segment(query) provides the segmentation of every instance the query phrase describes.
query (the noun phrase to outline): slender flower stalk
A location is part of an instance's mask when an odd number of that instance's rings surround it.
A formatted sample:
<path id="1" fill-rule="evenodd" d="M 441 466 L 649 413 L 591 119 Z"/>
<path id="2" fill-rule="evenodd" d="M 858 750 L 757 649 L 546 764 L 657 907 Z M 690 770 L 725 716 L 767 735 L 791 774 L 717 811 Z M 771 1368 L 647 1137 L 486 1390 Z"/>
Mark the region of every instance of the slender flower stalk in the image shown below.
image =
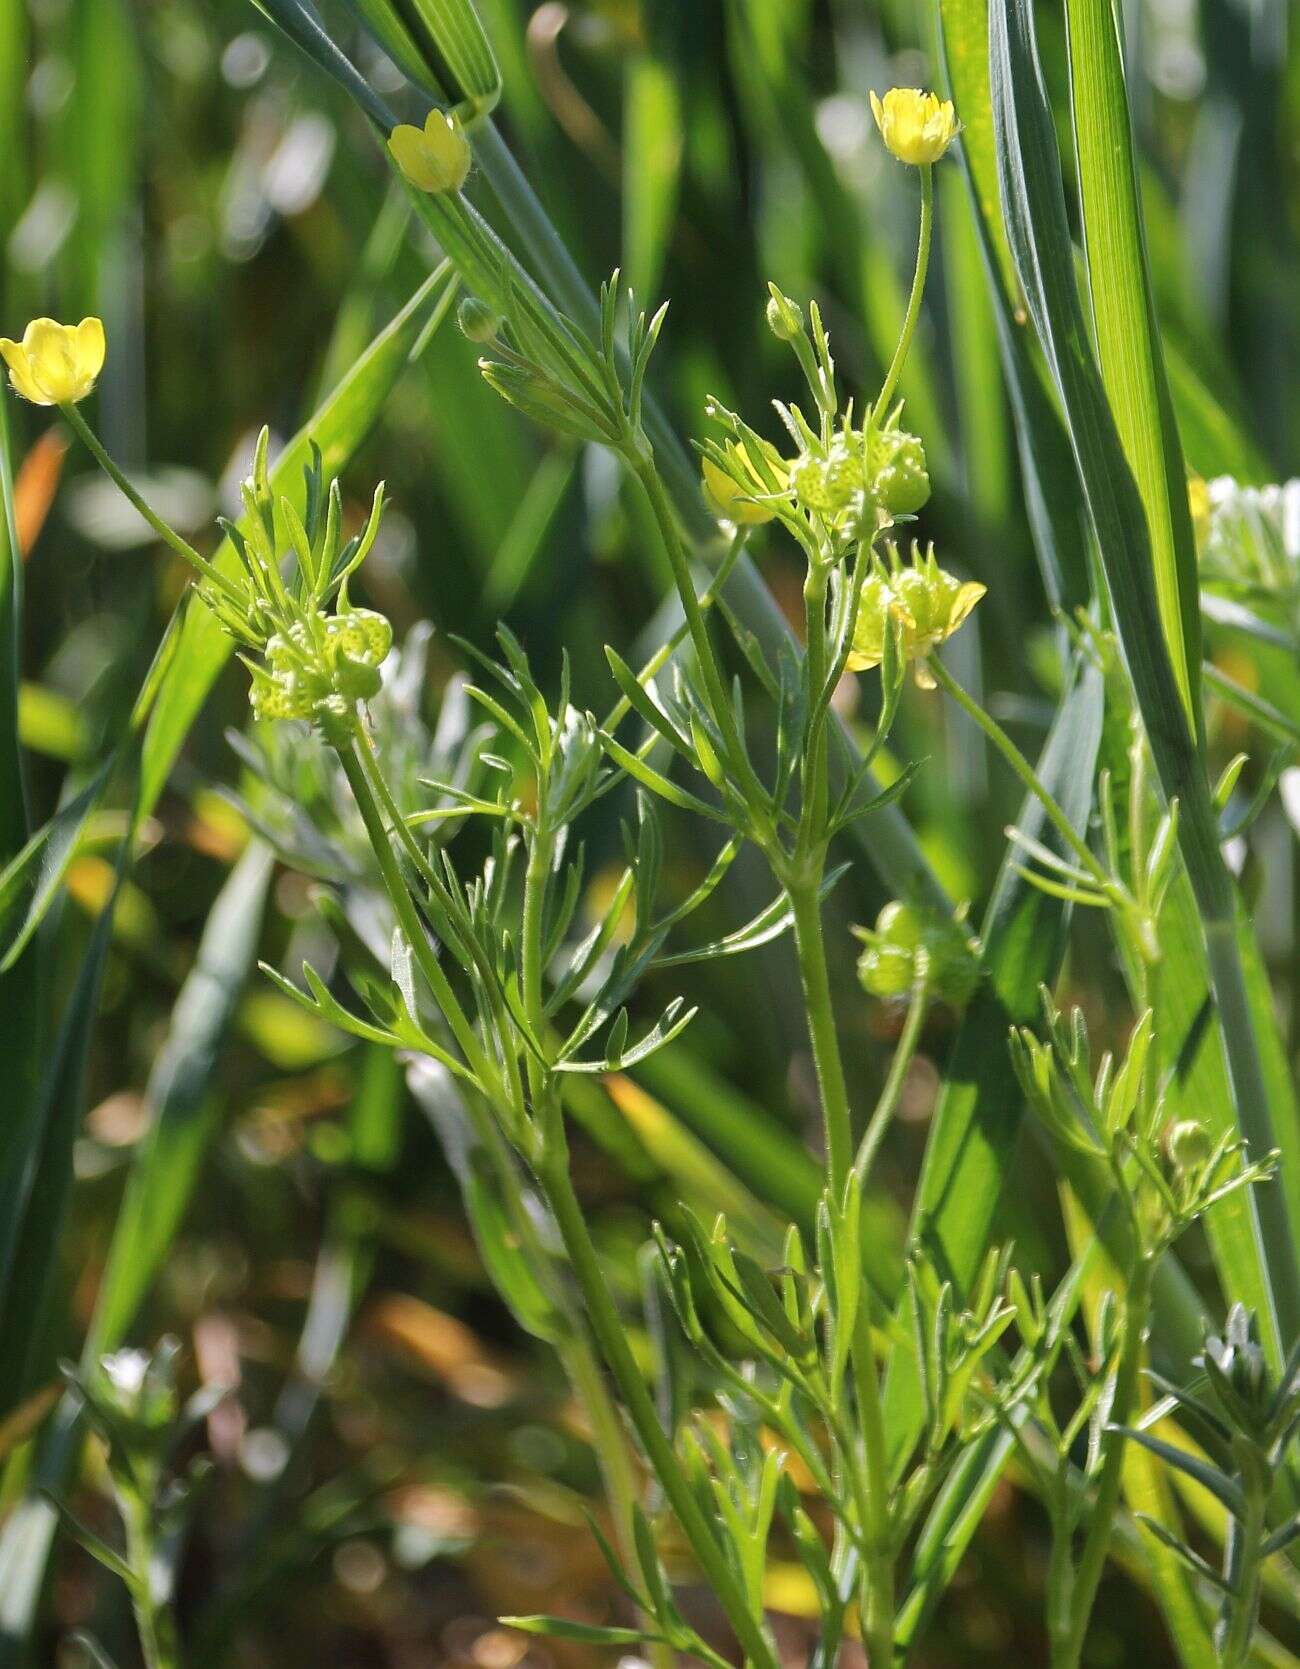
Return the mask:
<path id="1" fill-rule="evenodd" d="M 889 410 L 908 355 L 919 318 L 929 262 L 933 229 L 934 207 L 933 168 L 928 162 L 919 166 L 921 195 L 917 254 L 912 284 L 898 342 L 884 382 L 873 408 L 872 423 L 878 429 Z"/>
<path id="2" fill-rule="evenodd" d="M 859 1187 L 866 1187 L 876 1155 L 896 1112 L 905 1080 L 916 1051 L 929 1007 L 930 985 L 928 968 L 924 967 L 918 971 L 909 997 L 906 1017 L 894 1050 L 886 1080 L 860 1142 L 854 1164 Z"/>
<path id="3" fill-rule="evenodd" d="M 1103 869 L 1062 808 L 1044 786 L 1032 767 L 1000 725 L 963 689 L 938 656 L 932 656 L 927 663 L 935 681 L 979 728 L 1026 788 L 1039 801 L 1053 827 L 1082 867 L 1101 885 L 1106 879 Z"/>
<path id="4" fill-rule="evenodd" d="M 243 597 L 236 587 L 212 564 L 199 553 L 152 508 L 108 453 L 75 404 L 66 401 L 59 408 L 63 416 L 105 472 L 132 506 L 160 539 L 195 571 L 217 588 L 236 607 L 243 607 Z"/>

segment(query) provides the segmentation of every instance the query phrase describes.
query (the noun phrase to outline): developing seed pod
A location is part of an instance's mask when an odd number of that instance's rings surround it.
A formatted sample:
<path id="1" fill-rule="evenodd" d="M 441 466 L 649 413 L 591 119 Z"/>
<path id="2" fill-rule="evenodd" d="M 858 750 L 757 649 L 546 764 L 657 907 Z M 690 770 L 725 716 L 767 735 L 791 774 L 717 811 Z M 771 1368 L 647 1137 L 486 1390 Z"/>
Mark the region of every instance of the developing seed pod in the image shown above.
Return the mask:
<path id="1" fill-rule="evenodd" d="M 836 521 L 861 511 L 865 484 L 860 453 L 844 441 L 838 441 L 824 458 L 808 453 L 801 456 L 791 468 L 790 480 L 800 507 L 829 521 Z"/>
<path id="2" fill-rule="evenodd" d="M 868 994 L 887 1000 L 906 997 L 923 976 L 928 992 L 956 1007 L 964 1006 L 974 991 L 979 975 L 976 946 L 965 930 L 963 912 L 949 918 L 894 900 L 882 907 L 873 930 L 854 929 L 865 946 L 858 964 L 859 979 Z"/>

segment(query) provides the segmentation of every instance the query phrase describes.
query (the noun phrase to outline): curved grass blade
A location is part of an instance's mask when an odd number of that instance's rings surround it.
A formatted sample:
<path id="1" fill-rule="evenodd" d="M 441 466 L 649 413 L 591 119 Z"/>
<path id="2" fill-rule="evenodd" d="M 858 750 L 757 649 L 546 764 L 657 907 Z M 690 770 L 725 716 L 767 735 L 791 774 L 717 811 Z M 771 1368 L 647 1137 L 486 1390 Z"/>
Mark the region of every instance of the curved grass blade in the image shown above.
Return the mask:
<path id="1" fill-rule="evenodd" d="M 1111 0 L 1066 0 L 1072 111 L 1089 286 L 1100 373 L 1120 441 L 1145 511 L 1157 604 L 1174 673 L 1192 732 L 1202 730 L 1200 691 L 1200 625 L 1196 558 L 1183 455 L 1174 416 L 1150 284 L 1117 15 Z"/>

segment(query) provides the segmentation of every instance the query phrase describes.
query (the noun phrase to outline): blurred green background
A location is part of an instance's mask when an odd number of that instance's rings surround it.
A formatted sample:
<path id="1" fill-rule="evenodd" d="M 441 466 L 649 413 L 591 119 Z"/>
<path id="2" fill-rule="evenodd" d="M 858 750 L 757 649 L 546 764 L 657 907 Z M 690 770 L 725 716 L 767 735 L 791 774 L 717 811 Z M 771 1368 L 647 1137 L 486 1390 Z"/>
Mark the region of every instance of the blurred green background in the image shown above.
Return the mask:
<path id="1" fill-rule="evenodd" d="M 318 1027 L 252 974 L 213 1040 L 197 1091 L 200 1177 L 130 1335 L 182 1334 L 200 1375 L 238 1383 L 208 1433 L 219 1467 L 187 1560 L 181 1615 L 197 1663 L 481 1666 L 588 1661 L 578 1649 L 506 1635 L 496 1612 L 601 1610 L 607 1581 L 581 1515 L 598 1487 L 592 1452 L 547 1351 L 518 1332 L 485 1280 L 445 1155 L 398 1062 Z M 0 10 L 0 329 L 17 336 L 29 316 L 102 314 L 110 348 L 94 416 L 103 441 L 180 529 L 204 546 L 216 511 L 230 511 L 259 425 L 286 439 L 429 272 L 431 255 L 358 112 L 244 0 L 5 0 Z M 796 394 L 788 358 L 762 325 L 767 280 L 823 304 L 844 381 L 871 389 L 893 347 L 915 240 L 913 182 L 873 140 L 867 89 L 935 81 L 931 8 L 897 0 L 610 0 L 605 4 L 480 0 L 505 79 L 501 127 L 586 275 L 595 281 L 618 262 L 643 298 L 672 300 L 654 380 L 682 434 L 702 435 L 710 392 L 770 431 L 769 399 Z M 1300 61 L 1284 0 L 1131 0 L 1124 9 L 1153 270 L 1186 452 L 1197 471 L 1263 483 L 1295 469 Z M 460 658 L 450 633 L 485 646 L 504 615 L 549 679 L 567 647 L 581 706 L 611 701 L 602 644 L 646 653 L 664 637 L 666 577 L 654 534 L 607 457 L 546 442 L 482 386 L 470 346 L 449 323 L 404 373 L 344 478 L 353 516 L 384 477 L 393 503 L 364 585 L 399 633 L 430 620 L 428 713 Z M 791 956 L 780 943 L 745 959 L 655 976 L 646 1008 L 681 989 L 704 1010 L 686 1039 L 634 1077 L 593 1089 L 577 1111 L 579 1185 L 629 1300 L 649 1219 L 687 1201 L 740 1213 L 760 1241 L 778 1213 L 807 1218 L 817 1182 L 803 1154 L 815 1103 Z M 26 1364 L 3 1439 L 11 1500 L 24 1480 L 24 1438 L 59 1355 L 76 1356 L 92 1312 L 127 1171 L 150 1118 L 149 1086 L 206 921 L 250 835 L 220 786 L 242 786 L 227 729 L 247 726 L 246 677 L 235 667 L 219 680 L 147 825 L 117 912 L 92 1040 L 72 1206 L 50 1289 L 47 1360 Z M 10 410 L 25 577 L 20 715 L 34 824 L 77 793 L 118 738 L 184 576 L 41 410 Z M 946 169 L 923 337 L 904 378 L 910 424 L 925 437 L 937 489 L 919 530 L 990 592 L 978 625 L 953 643 L 958 674 L 1035 750 L 1055 695 L 1050 615 L 1028 533 L 982 260 L 956 168 Z M 979 916 L 1018 796 L 958 718 L 913 693 L 894 741 L 897 754 L 927 760 L 903 805 L 937 873 Z M 1006 1483 L 919 1662 L 1039 1661 L 1043 1538 L 1034 1505 Z M 99 811 L 73 861 L 44 960 L 49 1013 L 60 1011 L 106 896 L 126 790 Z M 862 862 L 836 892 L 833 920 L 855 1101 L 871 1105 L 898 1021 L 852 993 L 850 922 L 870 920 L 884 898 Z M 883 1268 L 895 1262 L 952 1018 L 935 1011 L 884 1158 L 895 1206 L 876 1210 Z M 86 1622 L 131 1662 L 125 1604 L 80 1553 L 58 1543 L 34 1661 L 52 1663 L 65 1632 Z M 1248 853 L 1281 1004 L 1296 1014 L 1294 840 L 1277 810 L 1254 828 Z M 245 921 L 267 960 L 293 967 L 321 941 L 306 880 L 247 859 Z M 1117 1576 L 1099 1611 L 1094 1662 L 1162 1661 L 1156 1614 Z M 1068 982 L 1105 1037 L 1121 992 L 1095 924 L 1080 922 Z M 1028 1155 L 1008 1229 L 1051 1266 L 1054 1183 Z M 711 909 L 721 931 L 764 904 L 763 875 L 742 861 Z M 590 885 L 598 889 L 621 856 L 615 804 L 589 835 Z M 777 1567 L 772 1594 L 795 1663 L 808 1596 Z M 759 555 L 772 591 L 796 618 L 801 575 L 775 541 Z M 1059 16 L 1046 6 L 1040 25 L 1059 115 L 1066 117 Z M 361 39 L 357 59 L 395 106 L 413 109 L 397 74 Z M 1217 715 L 1215 754 L 1264 753 L 1238 720 Z M 698 830 L 674 824 L 675 862 L 686 877 L 708 861 Z M 469 196 L 492 218 L 491 193 L 475 178 Z M 102 1516 L 91 1471 L 80 1506 Z M 1247 683 L 1252 665 L 1214 646 Z"/>

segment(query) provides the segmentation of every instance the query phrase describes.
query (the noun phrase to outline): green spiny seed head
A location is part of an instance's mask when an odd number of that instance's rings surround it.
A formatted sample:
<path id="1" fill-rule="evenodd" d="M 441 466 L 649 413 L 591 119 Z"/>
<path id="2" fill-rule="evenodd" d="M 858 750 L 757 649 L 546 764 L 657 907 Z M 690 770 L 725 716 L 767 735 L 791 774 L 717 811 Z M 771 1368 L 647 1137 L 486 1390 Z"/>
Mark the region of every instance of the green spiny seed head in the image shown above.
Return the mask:
<path id="1" fill-rule="evenodd" d="M 868 994 L 887 1000 L 906 996 L 923 977 L 928 992 L 959 1008 L 970 999 L 979 977 L 976 947 L 966 931 L 961 911 L 950 919 L 897 900 L 884 905 L 872 930 L 854 929 L 866 945 L 858 963 L 859 979 Z"/>
<path id="2" fill-rule="evenodd" d="M 864 480 L 860 452 L 845 441 L 837 441 L 824 458 L 811 453 L 803 454 L 791 468 L 791 483 L 800 507 L 827 520 L 835 521 L 861 508 Z"/>
<path id="3" fill-rule="evenodd" d="M 915 984 L 915 953 L 899 946 L 882 944 L 865 948 L 858 962 L 858 975 L 863 988 L 869 995 L 885 1000 L 905 997 Z"/>
<path id="4" fill-rule="evenodd" d="M 924 925 L 921 915 L 911 905 L 895 900 L 886 904 L 877 915 L 876 931 L 887 944 L 913 951 L 922 943 Z"/>
<path id="5" fill-rule="evenodd" d="M 872 434 L 868 449 L 867 478 L 871 498 L 891 516 L 913 515 L 923 507 L 930 497 L 931 486 L 924 446 L 919 436 L 891 427 Z"/>
<path id="6" fill-rule="evenodd" d="M 392 645 L 392 629 L 385 617 L 373 611 L 348 607 L 335 615 L 318 617 L 315 633 L 305 621 L 298 621 L 267 639 L 263 665 L 252 664 L 250 699 L 257 717 L 263 719 L 299 719 L 323 723 L 344 719 L 357 703 L 374 698 L 381 686 L 380 668 Z"/>

